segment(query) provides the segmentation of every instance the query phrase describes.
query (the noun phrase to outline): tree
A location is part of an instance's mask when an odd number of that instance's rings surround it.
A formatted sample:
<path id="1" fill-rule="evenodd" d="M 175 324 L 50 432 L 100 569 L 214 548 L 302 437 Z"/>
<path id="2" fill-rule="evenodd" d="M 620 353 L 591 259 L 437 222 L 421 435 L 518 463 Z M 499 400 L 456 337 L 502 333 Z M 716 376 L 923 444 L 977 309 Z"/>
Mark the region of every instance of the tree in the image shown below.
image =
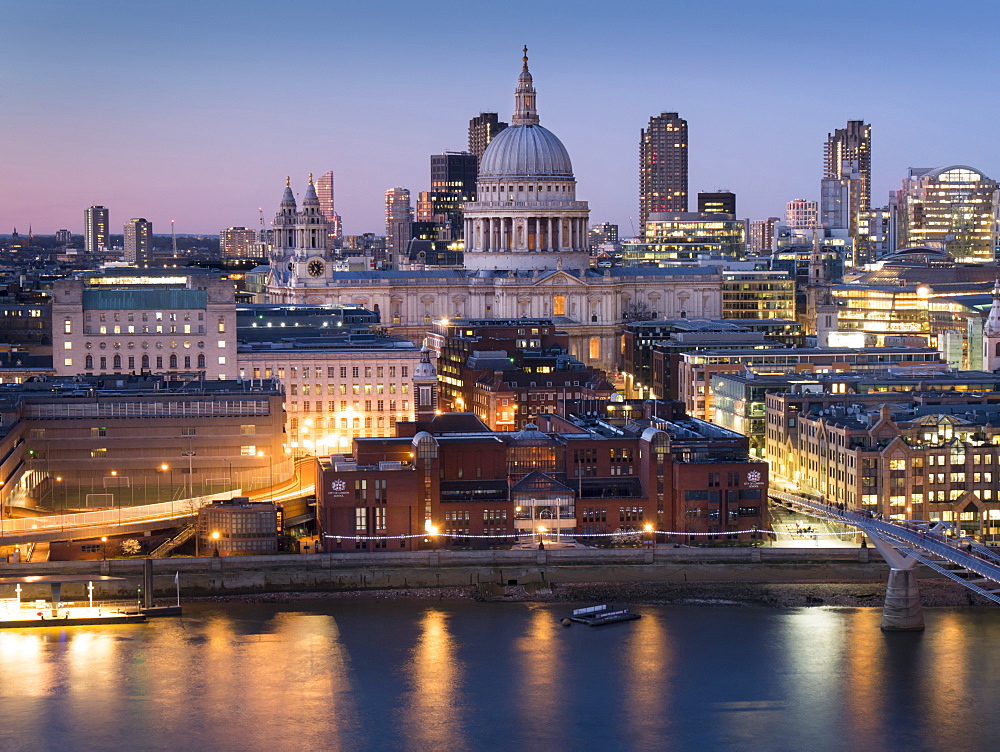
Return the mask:
<path id="1" fill-rule="evenodd" d="M 142 548 L 141 544 L 136 539 L 127 539 L 121 542 L 121 548 L 122 554 L 128 556 L 140 554 Z"/>

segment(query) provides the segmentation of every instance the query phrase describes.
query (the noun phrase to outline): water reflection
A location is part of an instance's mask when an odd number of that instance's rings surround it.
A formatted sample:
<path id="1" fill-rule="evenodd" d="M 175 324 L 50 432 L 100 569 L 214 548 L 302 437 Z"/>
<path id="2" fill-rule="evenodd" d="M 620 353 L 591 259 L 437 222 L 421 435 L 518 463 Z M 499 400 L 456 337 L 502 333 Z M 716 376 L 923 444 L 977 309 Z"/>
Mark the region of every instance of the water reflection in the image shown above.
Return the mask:
<path id="1" fill-rule="evenodd" d="M 537 607 L 530 610 L 523 636 L 515 640 L 518 685 L 515 689 L 515 722 L 528 740 L 538 744 L 540 740 L 564 738 L 565 709 L 565 694 L 578 688 L 566 686 L 562 676 L 563 649 L 566 641 L 561 639 L 563 630 L 553 612 L 544 608 Z"/>
<path id="2" fill-rule="evenodd" d="M 402 715 L 401 732 L 405 741 L 400 748 L 418 750 L 456 750 L 466 748 L 459 700 L 463 684 L 462 668 L 456 656 L 457 647 L 449 630 L 448 615 L 441 610 L 429 609 L 420 621 L 420 634 L 412 653 L 408 669 L 410 688 L 404 699 Z"/>
<path id="3" fill-rule="evenodd" d="M 678 678 L 674 672 L 671 657 L 677 648 L 666 629 L 665 620 L 655 613 L 647 612 L 641 620 L 629 625 L 629 631 L 623 635 L 627 680 L 624 685 L 626 700 L 627 737 L 631 746 L 646 749 L 664 749 L 672 727 L 672 715 L 664 710 L 673 704 L 672 690 Z"/>
<path id="4" fill-rule="evenodd" d="M 558 626 L 565 609 L 530 604 L 400 603 L 319 604 L 294 612 L 263 604 L 224 604 L 192 608 L 190 616 L 135 625 L 0 632 L 0 749 L 268 750 L 655 749 L 786 750 L 989 749 L 1000 733 L 997 642 L 1000 638 L 1000 610 L 929 610 L 924 635 L 881 633 L 878 610 L 643 607 L 643 620 L 599 629 Z"/>

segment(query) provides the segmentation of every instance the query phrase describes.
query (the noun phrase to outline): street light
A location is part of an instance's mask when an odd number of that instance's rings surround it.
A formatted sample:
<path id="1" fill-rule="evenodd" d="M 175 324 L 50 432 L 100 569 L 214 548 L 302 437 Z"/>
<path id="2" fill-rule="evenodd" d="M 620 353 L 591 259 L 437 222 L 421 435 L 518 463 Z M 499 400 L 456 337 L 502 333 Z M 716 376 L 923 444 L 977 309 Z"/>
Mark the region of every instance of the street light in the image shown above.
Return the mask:
<path id="1" fill-rule="evenodd" d="M 540 525 L 537 528 L 539 536 L 539 548 L 544 548 L 544 536 L 548 529 L 544 526 Z"/>
<path id="2" fill-rule="evenodd" d="M 214 531 L 211 533 L 211 537 L 215 544 L 213 556 L 218 558 L 219 554 L 218 541 L 220 537 L 220 533 L 218 531 Z"/>
<path id="3" fill-rule="evenodd" d="M 653 525 L 647 522 L 644 527 L 645 530 L 648 536 L 647 548 L 653 548 L 654 539 L 653 530 Z"/>
<path id="4" fill-rule="evenodd" d="M 107 537 L 102 535 L 101 539 L 102 543 L 103 558 L 106 562 L 107 558 L 107 553 L 106 549 Z"/>

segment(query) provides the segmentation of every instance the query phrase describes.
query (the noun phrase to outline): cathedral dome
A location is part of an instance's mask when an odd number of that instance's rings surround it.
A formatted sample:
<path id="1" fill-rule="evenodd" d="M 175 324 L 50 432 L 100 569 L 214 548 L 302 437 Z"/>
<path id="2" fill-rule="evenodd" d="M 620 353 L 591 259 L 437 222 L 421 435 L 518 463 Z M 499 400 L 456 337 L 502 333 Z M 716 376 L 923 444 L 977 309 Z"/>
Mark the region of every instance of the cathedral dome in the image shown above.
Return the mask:
<path id="1" fill-rule="evenodd" d="M 495 136 L 483 154 L 479 170 L 479 179 L 545 177 L 572 179 L 573 175 L 570 157 L 562 142 L 549 130 L 536 124 L 510 126 Z"/>

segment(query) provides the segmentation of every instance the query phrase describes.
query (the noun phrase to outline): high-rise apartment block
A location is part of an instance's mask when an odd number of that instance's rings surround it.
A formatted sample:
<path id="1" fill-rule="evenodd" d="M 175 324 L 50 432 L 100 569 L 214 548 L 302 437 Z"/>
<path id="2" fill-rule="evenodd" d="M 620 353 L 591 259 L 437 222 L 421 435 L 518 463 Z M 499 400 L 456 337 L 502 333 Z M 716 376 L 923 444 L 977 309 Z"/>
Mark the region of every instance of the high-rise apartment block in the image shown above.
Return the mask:
<path id="1" fill-rule="evenodd" d="M 698 208 L 698 212 L 702 213 L 717 214 L 736 214 L 736 194 L 728 191 L 718 191 L 716 192 L 700 192 L 697 194 Z"/>
<path id="2" fill-rule="evenodd" d="M 641 131 L 640 146 L 640 222 L 644 226 L 650 214 L 668 212 L 688 212 L 688 122 L 679 117 L 678 113 L 663 113 L 650 119 L 648 127 Z"/>
<path id="3" fill-rule="evenodd" d="M 335 209 L 334 190 L 334 174 L 332 170 L 325 173 L 316 180 L 315 188 L 320 207 L 320 211 L 329 226 L 327 249 L 332 249 L 339 246 L 342 235 L 342 219 Z"/>
<path id="4" fill-rule="evenodd" d="M 751 254 L 762 255 L 769 255 L 773 247 L 775 228 L 781 221 L 779 217 L 769 217 L 762 220 L 755 220 L 750 222 L 748 234 L 748 252 Z"/>
<path id="5" fill-rule="evenodd" d="M 480 115 L 470 120 L 468 133 L 469 139 L 468 152 L 475 156 L 478 164 L 486 148 L 497 134 L 508 127 L 508 123 L 500 121 L 497 113 L 481 113 Z"/>
<path id="6" fill-rule="evenodd" d="M 903 180 L 901 190 L 891 194 L 891 208 L 897 234 L 898 248 L 926 246 L 945 250 L 960 262 L 991 262 L 995 260 L 997 239 L 996 220 L 998 205 L 998 183 L 976 169 L 961 164 L 933 169 L 910 168 L 908 177 Z"/>
<path id="7" fill-rule="evenodd" d="M 72 234 L 70 230 L 66 229 L 58 229 L 55 234 L 55 240 L 58 245 L 69 245 L 72 241 Z"/>
<path id="8" fill-rule="evenodd" d="M 411 195 L 409 189 L 402 187 L 394 187 L 385 192 L 385 226 L 387 261 L 388 268 L 398 269 L 401 261 L 405 257 L 409 242 L 413 235 L 414 212 L 411 203 Z"/>
<path id="9" fill-rule="evenodd" d="M 124 260 L 134 266 L 148 266 L 151 260 L 152 223 L 144 218 L 133 218 L 124 224 Z"/>
<path id="10" fill-rule="evenodd" d="M 243 227 L 231 227 L 220 231 L 220 256 L 224 259 L 248 259 L 258 256 L 257 231 Z"/>
<path id="11" fill-rule="evenodd" d="M 796 229 L 814 229 L 818 228 L 818 203 L 815 201 L 811 201 L 803 199 L 794 199 L 786 204 L 786 223 L 789 228 Z"/>
<path id="12" fill-rule="evenodd" d="M 108 247 L 109 235 L 109 218 L 108 209 L 103 206 L 91 206 L 85 210 L 85 229 L 84 234 L 85 252 L 90 253 L 102 250 Z"/>

